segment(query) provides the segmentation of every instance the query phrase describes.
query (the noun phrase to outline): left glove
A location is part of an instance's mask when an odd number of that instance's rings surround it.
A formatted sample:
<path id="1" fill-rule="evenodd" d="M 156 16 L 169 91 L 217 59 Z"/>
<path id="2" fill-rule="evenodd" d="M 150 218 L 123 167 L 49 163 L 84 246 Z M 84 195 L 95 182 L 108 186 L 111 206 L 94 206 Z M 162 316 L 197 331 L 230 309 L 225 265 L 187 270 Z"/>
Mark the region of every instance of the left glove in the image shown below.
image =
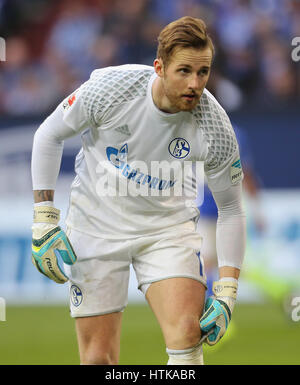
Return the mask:
<path id="1" fill-rule="evenodd" d="M 32 227 L 33 234 L 32 241 L 32 261 L 38 271 L 57 283 L 63 284 L 68 281 L 68 279 L 63 270 L 62 261 L 69 265 L 75 264 L 77 257 L 65 233 L 58 225 L 60 214 L 59 210 L 50 206 L 39 206 L 34 208 L 34 223 Z"/>
<path id="2" fill-rule="evenodd" d="M 205 305 L 204 313 L 200 320 L 200 328 L 204 334 L 207 334 L 205 341 L 208 345 L 215 345 L 223 336 L 227 330 L 235 303 L 237 294 L 237 289 L 238 285 L 236 280 L 229 281 L 224 281 L 213 282 L 213 292 L 215 296 L 207 298 Z"/>

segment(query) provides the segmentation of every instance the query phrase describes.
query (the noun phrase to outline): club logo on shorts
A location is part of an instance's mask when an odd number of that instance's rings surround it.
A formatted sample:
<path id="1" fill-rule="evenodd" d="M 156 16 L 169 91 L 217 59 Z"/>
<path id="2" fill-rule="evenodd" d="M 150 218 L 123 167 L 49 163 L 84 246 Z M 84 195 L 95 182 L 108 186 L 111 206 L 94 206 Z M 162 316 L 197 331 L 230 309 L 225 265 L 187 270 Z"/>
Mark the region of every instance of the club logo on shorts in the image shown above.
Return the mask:
<path id="1" fill-rule="evenodd" d="M 70 297 L 72 304 L 76 307 L 77 307 L 81 304 L 83 299 L 83 295 L 81 290 L 78 286 L 74 285 L 72 285 L 70 289 Z"/>
<path id="2" fill-rule="evenodd" d="M 181 138 L 174 138 L 170 143 L 168 149 L 170 154 L 174 157 L 178 159 L 182 159 L 186 157 L 189 154 L 190 150 L 190 146 L 188 142 L 185 139 Z"/>

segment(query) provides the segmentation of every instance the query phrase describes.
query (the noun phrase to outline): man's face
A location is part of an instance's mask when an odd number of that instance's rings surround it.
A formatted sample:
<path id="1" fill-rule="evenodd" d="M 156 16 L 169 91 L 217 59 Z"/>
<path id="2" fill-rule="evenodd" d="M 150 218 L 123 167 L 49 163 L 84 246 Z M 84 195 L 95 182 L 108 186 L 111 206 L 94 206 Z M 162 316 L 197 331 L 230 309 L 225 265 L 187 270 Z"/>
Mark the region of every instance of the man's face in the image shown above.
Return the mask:
<path id="1" fill-rule="evenodd" d="M 166 68 L 160 58 L 154 64 L 157 74 L 161 77 L 164 97 L 163 107 L 167 112 L 190 111 L 197 105 L 209 78 L 212 60 L 212 50 L 208 47 L 204 49 L 186 48 L 179 48 L 174 51 Z"/>

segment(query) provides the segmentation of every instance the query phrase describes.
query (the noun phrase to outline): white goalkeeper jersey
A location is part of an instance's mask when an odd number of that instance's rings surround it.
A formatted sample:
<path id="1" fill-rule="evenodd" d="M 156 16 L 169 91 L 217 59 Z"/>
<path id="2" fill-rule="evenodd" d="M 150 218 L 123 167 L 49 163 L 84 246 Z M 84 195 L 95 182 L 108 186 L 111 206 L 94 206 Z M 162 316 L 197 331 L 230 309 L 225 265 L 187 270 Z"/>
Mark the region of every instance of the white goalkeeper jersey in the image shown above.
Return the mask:
<path id="1" fill-rule="evenodd" d="M 58 106 L 64 123 L 76 133 L 81 133 L 82 147 L 76 158 L 75 165 L 76 176 L 71 187 L 70 203 L 66 221 L 67 226 L 88 234 L 105 238 L 129 238 L 158 232 L 199 216 L 199 211 L 195 202 L 198 179 L 203 169 L 208 185 L 213 192 L 225 191 L 232 185 L 240 182 L 242 175 L 238 146 L 233 128 L 226 113 L 211 94 L 205 89 L 196 108 L 190 112 L 183 111 L 172 114 L 163 112 L 156 107 L 152 98 L 152 85 L 156 76 L 153 67 L 140 65 L 126 65 L 96 70 L 92 73 L 90 79 Z M 54 187 L 55 186 L 35 186 L 36 189 Z"/>

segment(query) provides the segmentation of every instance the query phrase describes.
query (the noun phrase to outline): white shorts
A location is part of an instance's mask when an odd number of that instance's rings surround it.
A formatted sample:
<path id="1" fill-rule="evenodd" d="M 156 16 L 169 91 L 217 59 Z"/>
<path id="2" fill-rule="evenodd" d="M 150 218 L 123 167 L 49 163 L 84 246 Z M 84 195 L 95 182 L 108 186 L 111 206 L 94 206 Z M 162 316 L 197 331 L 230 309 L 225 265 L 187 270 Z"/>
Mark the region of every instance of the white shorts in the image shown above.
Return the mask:
<path id="1" fill-rule="evenodd" d="M 193 221 L 176 226 L 176 230 L 164 232 L 154 235 L 125 240 L 112 240 L 96 238 L 72 229 L 66 230 L 77 257 L 77 262 L 71 266 L 65 265 L 65 271 L 69 278 L 71 317 L 82 317 L 112 313 L 124 310 L 128 302 L 128 289 L 131 263 L 135 272 L 139 289 L 145 294 L 151 283 L 174 277 L 185 277 L 195 279 L 206 285 L 206 279 L 200 250 L 202 238 L 195 230 L 195 225 Z"/>

